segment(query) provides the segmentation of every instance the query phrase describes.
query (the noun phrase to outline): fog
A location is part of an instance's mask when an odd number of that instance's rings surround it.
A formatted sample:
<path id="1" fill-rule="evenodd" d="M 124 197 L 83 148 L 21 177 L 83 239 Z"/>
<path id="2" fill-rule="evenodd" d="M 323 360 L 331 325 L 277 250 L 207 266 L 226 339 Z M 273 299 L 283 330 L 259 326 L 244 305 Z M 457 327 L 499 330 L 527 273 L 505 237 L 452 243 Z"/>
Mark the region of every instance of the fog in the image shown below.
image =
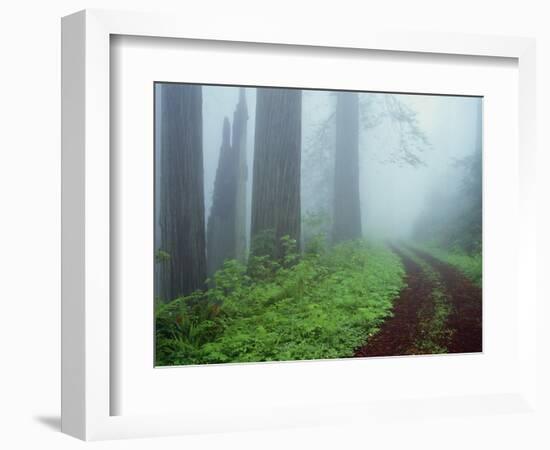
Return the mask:
<path id="1" fill-rule="evenodd" d="M 481 351 L 482 213 L 482 98 L 471 97 L 217 86 L 171 83 L 156 86 L 155 181 L 155 279 L 157 364 L 178 364 L 368 356 Z"/>
<path id="2" fill-rule="evenodd" d="M 423 162 L 421 166 L 415 167 L 405 163 L 400 164 L 382 163 L 372 160 L 373 153 L 379 152 L 383 155 L 393 152 L 399 135 L 398 127 L 391 123 L 364 132 L 360 151 L 362 168 L 361 173 L 362 215 L 364 232 L 390 237 L 408 237 L 420 214 L 427 214 L 430 205 L 426 203 L 435 189 L 447 197 L 451 197 L 461 183 L 462 175 L 456 166 L 456 162 L 472 155 L 476 150 L 478 135 L 478 115 L 481 102 L 479 98 L 438 96 L 399 95 L 397 98 L 415 112 L 420 130 L 424 132 L 428 143 L 423 151 L 419 152 Z"/>
<path id="3" fill-rule="evenodd" d="M 462 175 L 457 163 L 475 152 L 479 137 L 481 99 L 477 97 L 367 93 L 360 93 L 359 97 L 360 111 L 359 145 L 360 165 L 360 195 L 363 235 L 384 238 L 408 238 L 420 216 L 429 212 L 429 200 L 435 191 L 441 196 L 451 197 L 461 183 Z M 332 178 L 334 151 L 334 122 L 335 94 L 327 91 L 304 90 L 302 110 L 302 217 L 312 213 L 323 213 L 330 217 L 332 206 Z M 210 211 L 222 136 L 222 125 L 225 116 L 231 120 L 238 98 L 238 88 L 222 86 L 203 86 L 203 130 L 205 213 L 207 219 Z M 249 116 L 247 140 L 248 184 L 248 221 L 249 225 L 254 142 L 256 88 L 245 88 Z M 408 119 L 403 121 L 389 110 L 388 99 L 408 111 Z M 408 152 L 419 159 L 412 162 L 406 158 Z M 411 118 L 415 128 L 411 133 L 410 126 Z M 419 141 L 415 133 L 421 133 L 423 138 Z"/>

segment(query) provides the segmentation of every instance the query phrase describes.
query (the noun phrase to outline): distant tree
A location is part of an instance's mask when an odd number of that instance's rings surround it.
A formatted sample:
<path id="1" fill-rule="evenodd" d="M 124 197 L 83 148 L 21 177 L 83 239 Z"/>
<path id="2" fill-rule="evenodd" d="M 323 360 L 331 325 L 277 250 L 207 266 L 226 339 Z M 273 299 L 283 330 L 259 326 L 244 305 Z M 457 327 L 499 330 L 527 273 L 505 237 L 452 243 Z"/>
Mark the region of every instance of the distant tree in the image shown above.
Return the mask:
<path id="1" fill-rule="evenodd" d="M 156 252 L 157 263 L 161 265 L 158 281 L 161 285 L 158 291 L 160 298 L 168 300 L 187 294 L 204 287 L 206 275 L 203 169 L 202 104 L 202 91 L 200 86 L 193 85 L 167 84 L 162 86 L 161 95 L 160 127 L 159 212 L 159 247 Z"/>
<path id="2" fill-rule="evenodd" d="M 386 152 L 382 155 L 377 153 L 378 160 L 382 163 L 389 163 L 417 167 L 426 166 L 421 154 L 430 146 L 429 140 L 419 126 L 416 112 L 399 99 L 396 95 L 390 94 L 372 94 L 364 99 L 366 100 L 362 104 L 362 116 L 365 129 L 372 128 L 380 125 L 385 122 L 394 127 L 397 137 L 396 144 L 390 152 Z"/>
<path id="3" fill-rule="evenodd" d="M 230 141 L 230 123 L 226 116 L 223 123 L 222 139 L 214 187 L 212 204 L 207 229 L 207 255 L 208 277 L 212 276 L 223 264 L 226 259 L 233 259 L 236 255 L 236 212 L 237 186 L 239 162 L 234 153 Z"/>
<path id="4" fill-rule="evenodd" d="M 329 213 L 332 225 L 332 237 L 336 242 L 340 240 L 360 237 L 362 227 L 360 205 L 358 197 L 360 177 L 358 156 L 362 151 L 368 153 L 369 160 L 381 164 L 408 165 L 418 167 L 425 165 L 422 154 L 431 145 L 419 125 L 416 113 L 395 95 L 382 93 L 351 93 L 335 92 L 332 96 L 336 100 L 333 108 L 316 126 L 317 130 L 308 141 L 304 150 L 305 166 L 309 168 L 304 178 L 304 190 L 309 193 L 323 193 L 322 198 L 331 200 L 317 200 L 309 212 L 318 213 Z M 389 142 L 381 148 L 361 147 L 361 134 L 380 127 L 393 127 L 396 131 L 390 134 L 397 137 L 395 142 Z M 353 120 L 340 122 L 347 109 L 347 115 Z M 357 97 L 357 127 L 355 116 L 356 108 L 352 97 Z M 353 158 L 354 163 L 344 162 L 343 157 Z M 351 145 L 342 145 L 347 138 L 352 139 Z M 350 99 L 347 103 L 343 101 L 347 93 Z M 346 224 L 350 227 L 344 234 L 341 228 L 346 228 Z M 350 150 L 355 148 L 355 138 L 357 143 L 357 152 Z M 353 165 L 357 166 L 357 171 L 350 170 Z M 347 148 L 349 153 L 341 151 Z"/>
<path id="5" fill-rule="evenodd" d="M 207 261 L 209 278 L 221 267 L 226 259 L 239 259 L 242 263 L 246 258 L 246 211 L 247 203 L 246 199 L 247 189 L 246 139 L 248 115 L 244 89 L 239 90 L 239 99 L 233 117 L 232 137 L 230 123 L 227 117 L 223 121 L 222 139 L 213 193 L 213 199 L 207 226 Z"/>
<path id="6" fill-rule="evenodd" d="M 285 252 L 280 238 L 286 236 L 299 242 L 301 210 L 300 195 L 302 91 L 295 89 L 271 88 L 257 89 L 256 119 L 252 198 L 252 221 L 251 226 L 252 250 L 253 254 L 264 253 L 268 249 L 271 256 L 279 259 Z M 260 250 L 257 239 L 270 236 L 271 244 L 270 249 L 263 244 Z"/>
<path id="7" fill-rule="evenodd" d="M 359 150 L 358 146 L 359 132 L 359 120 L 358 97 L 357 93 L 349 92 L 337 92 L 336 115 L 335 161 L 334 172 L 333 223 L 333 233 L 332 238 L 334 243 L 346 240 L 357 239 L 361 237 L 361 218 L 359 188 Z"/>
<path id="8" fill-rule="evenodd" d="M 246 260 L 247 246 L 247 186 L 248 178 L 247 155 L 247 133 L 248 111 L 244 87 L 239 89 L 239 100 L 233 116 L 232 143 L 233 151 L 237 159 L 238 170 L 237 179 L 236 202 L 235 225 L 236 252 L 235 257 L 242 262 Z"/>

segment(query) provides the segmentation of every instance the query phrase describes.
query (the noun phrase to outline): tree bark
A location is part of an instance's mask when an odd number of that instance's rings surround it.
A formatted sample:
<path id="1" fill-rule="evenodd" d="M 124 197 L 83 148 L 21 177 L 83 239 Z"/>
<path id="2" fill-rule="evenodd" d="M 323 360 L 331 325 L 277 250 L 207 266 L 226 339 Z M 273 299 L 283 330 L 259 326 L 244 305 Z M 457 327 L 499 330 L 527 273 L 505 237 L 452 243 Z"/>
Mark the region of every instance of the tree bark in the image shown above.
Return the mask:
<path id="1" fill-rule="evenodd" d="M 346 240 L 358 239 L 362 237 L 359 186 L 359 165 L 358 142 L 359 133 L 358 118 L 358 93 L 344 92 L 337 92 L 336 118 L 335 166 L 334 183 L 333 224 L 333 242 L 337 243 Z"/>
<path id="2" fill-rule="evenodd" d="M 166 300 L 171 300 L 179 296 L 186 295 L 197 289 L 204 288 L 206 275 L 203 168 L 202 115 L 202 91 L 200 86 L 192 85 L 166 84 L 161 89 L 160 152 L 160 173 L 159 177 L 160 197 L 159 222 L 160 226 L 159 249 L 167 254 L 166 258 L 160 262 L 162 269 L 158 280 L 161 284 L 160 297 Z"/>
<path id="3" fill-rule="evenodd" d="M 284 254 L 280 238 L 287 235 L 298 242 L 300 237 L 300 182 L 301 160 L 301 124 L 302 96 L 301 90 L 272 88 L 261 88 L 257 90 L 256 121 L 253 176 L 251 233 L 252 239 L 252 252 L 257 255 L 268 254 L 275 258 L 281 258 Z M 265 237 L 270 241 L 266 247 Z M 262 245 L 258 244 L 260 240 L 264 241 Z"/>

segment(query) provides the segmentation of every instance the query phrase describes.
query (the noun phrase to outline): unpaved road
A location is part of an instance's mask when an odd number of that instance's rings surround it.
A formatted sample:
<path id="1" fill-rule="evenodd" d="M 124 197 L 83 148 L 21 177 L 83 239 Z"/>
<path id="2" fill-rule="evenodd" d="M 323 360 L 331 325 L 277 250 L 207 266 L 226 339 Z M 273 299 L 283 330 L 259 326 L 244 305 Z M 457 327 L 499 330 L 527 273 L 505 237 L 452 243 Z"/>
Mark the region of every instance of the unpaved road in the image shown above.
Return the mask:
<path id="1" fill-rule="evenodd" d="M 394 303 L 393 316 L 384 322 L 379 332 L 369 339 L 367 343 L 356 351 L 355 356 L 359 357 L 372 356 L 390 356 L 435 353 L 469 353 L 482 351 L 482 291 L 456 269 L 426 253 L 413 248 L 401 249 L 397 247 L 391 248 L 402 259 L 406 272 L 406 287 Z M 433 277 L 427 276 L 426 267 L 430 267 L 439 282 L 439 288 L 444 292 L 443 297 L 448 306 L 449 313 L 444 322 L 446 340 L 441 341 L 437 352 L 427 351 L 422 342 L 421 323 L 430 322 L 426 315 L 435 314 L 436 306 L 434 302 L 433 292 L 436 287 Z"/>

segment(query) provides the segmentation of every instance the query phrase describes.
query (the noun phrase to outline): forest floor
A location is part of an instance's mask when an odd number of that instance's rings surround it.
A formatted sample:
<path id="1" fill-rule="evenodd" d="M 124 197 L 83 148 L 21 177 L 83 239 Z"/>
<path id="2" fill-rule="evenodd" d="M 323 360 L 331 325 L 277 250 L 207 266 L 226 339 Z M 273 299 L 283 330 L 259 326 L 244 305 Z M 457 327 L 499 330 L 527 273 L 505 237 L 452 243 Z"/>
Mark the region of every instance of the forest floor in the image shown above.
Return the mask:
<path id="1" fill-rule="evenodd" d="M 394 301 L 393 316 L 384 322 L 379 331 L 363 346 L 356 350 L 355 357 L 374 356 L 387 356 L 444 353 L 466 353 L 482 351 L 482 289 L 465 276 L 461 271 L 426 252 L 417 248 L 401 245 L 395 245 L 391 248 L 401 259 L 406 271 L 405 281 L 407 285 L 401 292 L 399 298 Z"/>

